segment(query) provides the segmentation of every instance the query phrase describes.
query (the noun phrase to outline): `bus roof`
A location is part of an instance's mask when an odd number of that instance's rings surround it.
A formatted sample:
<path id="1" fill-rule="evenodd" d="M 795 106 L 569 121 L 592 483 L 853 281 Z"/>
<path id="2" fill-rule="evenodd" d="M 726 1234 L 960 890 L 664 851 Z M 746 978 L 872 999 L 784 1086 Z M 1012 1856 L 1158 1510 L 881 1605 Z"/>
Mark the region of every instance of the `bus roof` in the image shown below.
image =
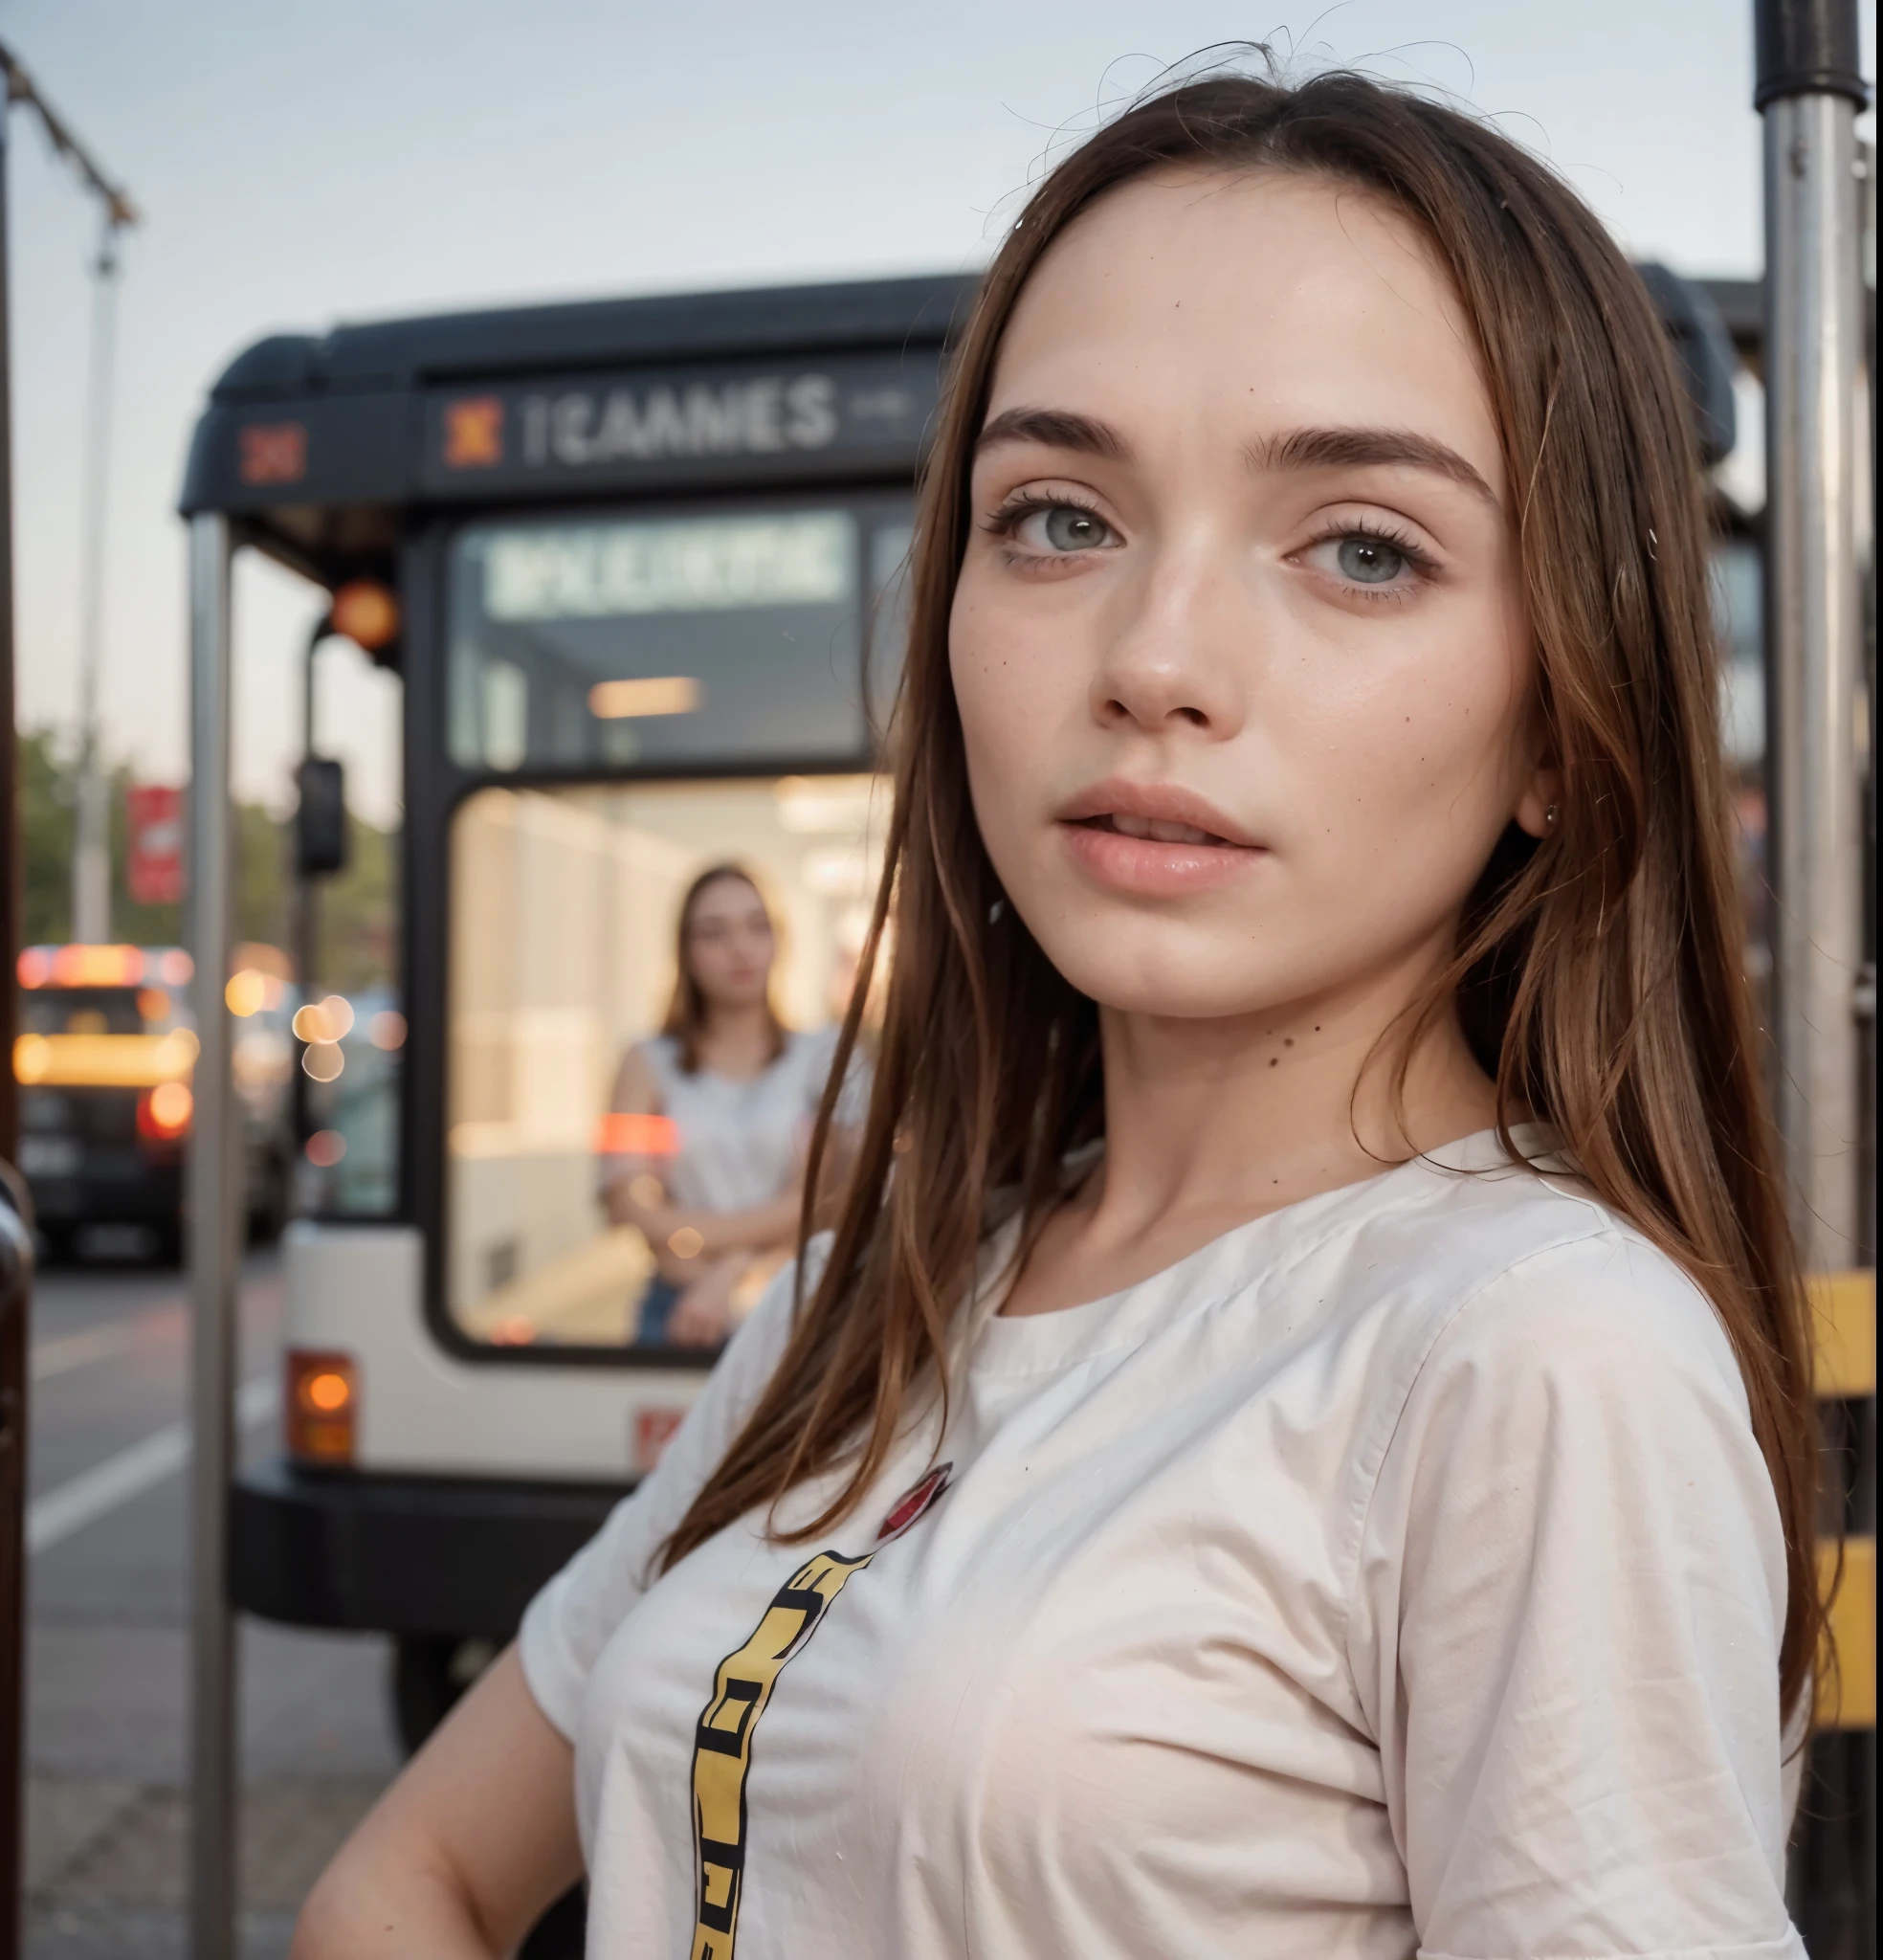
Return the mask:
<path id="1" fill-rule="evenodd" d="M 909 480 L 915 472 L 938 396 L 942 352 L 965 317 L 978 276 L 950 275 L 508 308 L 336 327 L 324 335 L 270 335 L 239 353 L 214 384 L 191 442 L 180 504 L 185 515 L 216 510 L 234 519 L 236 537 L 330 587 L 360 574 L 393 579 L 396 545 L 410 521 L 428 510 L 827 483 Z M 1651 264 L 1640 267 L 1680 353 L 1709 457 L 1732 446 L 1731 343 L 1719 315 L 1733 311 L 1743 353 L 1753 288 L 1718 281 L 1711 291 Z"/>
<path id="2" fill-rule="evenodd" d="M 365 571 L 385 575 L 407 513 L 425 506 L 545 501 L 602 494 L 849 479 L 894 479 L 911 476 L 936 395 L 942 351 L 964 316 L 977 278 L 952 275 L 520 307 L 340 326 L 323 335 L 270 335 L 240 352 L 213 385 L 191 444 L 179 505 L 186 515 L 218 510 L 237 519 L 240 538 L 329 585 Z"/>

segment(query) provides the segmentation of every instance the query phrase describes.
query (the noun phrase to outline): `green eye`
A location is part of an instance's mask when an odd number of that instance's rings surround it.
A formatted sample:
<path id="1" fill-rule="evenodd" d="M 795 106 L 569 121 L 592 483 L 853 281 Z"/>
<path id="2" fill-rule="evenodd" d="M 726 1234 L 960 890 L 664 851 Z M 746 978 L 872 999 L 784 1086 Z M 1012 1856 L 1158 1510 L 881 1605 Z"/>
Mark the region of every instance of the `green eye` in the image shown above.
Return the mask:
<path id="1" fill-rule="evenodd" d="M 1380 538 L 1362 534 L 1348 536 L 1338 542 L 1337 563 L 1342 575 L 1358 584 L 1376 585 L 1390 583 L 1407 567 L 1407 554 Z"/>
<path id="2" fill-rule="evenodd" d="M 1074 505 L 1056 505 L 1043 513 L 1042 529 L 1046 543 L 1054 550 L 1071 552 L 1094 548 L 1103 545 L 1110 533 L 1104 523 L 1091 512 Z"/>

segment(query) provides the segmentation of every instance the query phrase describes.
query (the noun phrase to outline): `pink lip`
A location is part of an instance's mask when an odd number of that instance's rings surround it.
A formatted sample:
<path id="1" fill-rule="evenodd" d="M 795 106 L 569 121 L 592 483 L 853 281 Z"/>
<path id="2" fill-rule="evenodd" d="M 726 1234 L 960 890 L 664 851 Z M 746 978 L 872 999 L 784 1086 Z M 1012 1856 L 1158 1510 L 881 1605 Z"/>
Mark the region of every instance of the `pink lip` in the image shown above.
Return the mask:
<path id="1" fill-rule="evenodd" d="M 1225 844 L 1258 849 L 1260 842 L 1218 808 L 1195 792 L 1178 785 L 1141 782 L 1126 778 L 1110 778 L 1094 785 L 1073 796 L 1056 813 L 1059 821 L 1069 823 L 1113 814 L 1185 825 L 1209 833 Z"/>
<path id="2" fill-rule="evenodd" d="M 1059 830 L 1074 859 L 1096 880 L 1119 891 L 1141 896 L 1175 896 L 1216 888 L 1250 874 L 1268 854 L 1266 849 L 1216 807 L 1182 786 L 1145 783 L 1115 778 L 1093 786 L 1071 799 L 1058 813 Z M 1172 841 L 1129 836 L 1090 820 L 1114 815 L 1182 825 L 1209 834 L 1208 840 Z"/>

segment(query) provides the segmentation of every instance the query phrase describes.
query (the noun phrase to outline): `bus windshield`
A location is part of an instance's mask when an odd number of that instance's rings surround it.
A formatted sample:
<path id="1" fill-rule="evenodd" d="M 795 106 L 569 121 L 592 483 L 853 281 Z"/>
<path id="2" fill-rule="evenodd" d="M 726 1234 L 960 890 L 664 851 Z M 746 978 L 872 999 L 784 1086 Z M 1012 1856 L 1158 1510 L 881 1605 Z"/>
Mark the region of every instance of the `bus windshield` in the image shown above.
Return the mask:
<path id="1" fill-rule="evenodd" d="M 860 683 L 869 595 L 882 593 L 908 548 L 907 500 L 862 500 L 842 507 L 792 505 L 660 515 L 574 512 L 466 525 L 452 546 L 449 750 L 457 767 L 479 771 L 745 764 L 785 755 L 808 765 L 850 760 L 868 751 L 870 712 Z"/>
<path id="2" fill-rule="evenodd" d="M 675 991 L 678 909 L 689 884 L 704 867 L 734 861 L 748 871 L 770 915 L 776 945 L 770 997 L 790 1039 L 828 1058 L 829 1032 L 847 1000 L 880 864 L 887 788 L 867 773 L 476 790 L 457 805 L 452 825 L 445 1275 L 446 1308 L 463 1337 L 496 1345 L 660 1346 L 644 1314 L 656 1256 L 639 1231 L 610 1219 L 604 1192 L 612 1157 L 611 1095 L 625 1055 L 661 1029 Z M 777 1261 L 755 1260 L 730 1303 L 732 1319 L 748 1306 Z M 828 1060 L 799 1105 L 789 1147 L 801 1147 Z"/>
<path id="3" fill-rule="evenodd" d="M 159 988 L 80 986 L 46 988 L 23 991 L 20 1008 L 22 1031 L 36 1035 L 140 1035 L 167 1026 L 173 1011 L 169 993 Z"/>

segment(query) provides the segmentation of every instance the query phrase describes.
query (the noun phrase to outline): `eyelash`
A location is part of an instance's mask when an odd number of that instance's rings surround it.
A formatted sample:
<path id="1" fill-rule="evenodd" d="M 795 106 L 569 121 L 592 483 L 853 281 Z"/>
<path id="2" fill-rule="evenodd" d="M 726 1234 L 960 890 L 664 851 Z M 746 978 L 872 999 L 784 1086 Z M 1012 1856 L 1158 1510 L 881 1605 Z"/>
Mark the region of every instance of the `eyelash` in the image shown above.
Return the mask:
<path id="1" fill-rule="evenodd" d="M 1350 521 L 1331 525 L 1299 548 L 1304 552 L 1329 543 L 1362 536 L 1385 544 L 1402 555 L 1419 582 L 1429 582 L 1438 571 L 1437 562 L 1405 532 L 1379 522 Z M 989 534 L 1011 541 L 1022 522 L 1040 511 L 1061 508 L 1076 509 L 1112 527 L 1095 504 L 1071 494 L 1044 497 L 1024 493 L 1008 501 L 987 516 L 984 526 Z M 1369 602 L 1404 603 L 1407 595 L 1404 587 L 1370 588 L 1352 581 L 1341 581 L 1343 590 Z M 1008 552 L 1008 563 L 1035 563 L 1035 554 Z"/>
<path id="2" fill-rule="evenodd" d="M 1076 496 L 1064 494 L 1046 497 L 1023 493 L 1008 500 L 986 517 L 984 527 L 991 535 L 1011 541 L 1021 523 L 1029 517 L 1043 511 L 1063 508 L 1078 510 L 1105 524 L 1108 531 L 1115 528 L 1096 505 Z M 1008 552 L 1009 564 L 1041 562 L 1037 553 Z"/>
<path id="3" fill-rule="evenodd" d="M 1331 525 L 1299 549 L 1304 553 L 1325 544 L 1354 538 L 1365 538 L 1388 546 L 1404 558 L 1419 583 L 1429 583 L 1438 572 L 1437 561 L 1404 532 L 1379 522 L 1348 521 Z M 1350 580 L 1341 580 L 1342 590 L 1370 602 L 1404 603 L 1408 594 L 1405 587 L 1368 587 Z"/>

